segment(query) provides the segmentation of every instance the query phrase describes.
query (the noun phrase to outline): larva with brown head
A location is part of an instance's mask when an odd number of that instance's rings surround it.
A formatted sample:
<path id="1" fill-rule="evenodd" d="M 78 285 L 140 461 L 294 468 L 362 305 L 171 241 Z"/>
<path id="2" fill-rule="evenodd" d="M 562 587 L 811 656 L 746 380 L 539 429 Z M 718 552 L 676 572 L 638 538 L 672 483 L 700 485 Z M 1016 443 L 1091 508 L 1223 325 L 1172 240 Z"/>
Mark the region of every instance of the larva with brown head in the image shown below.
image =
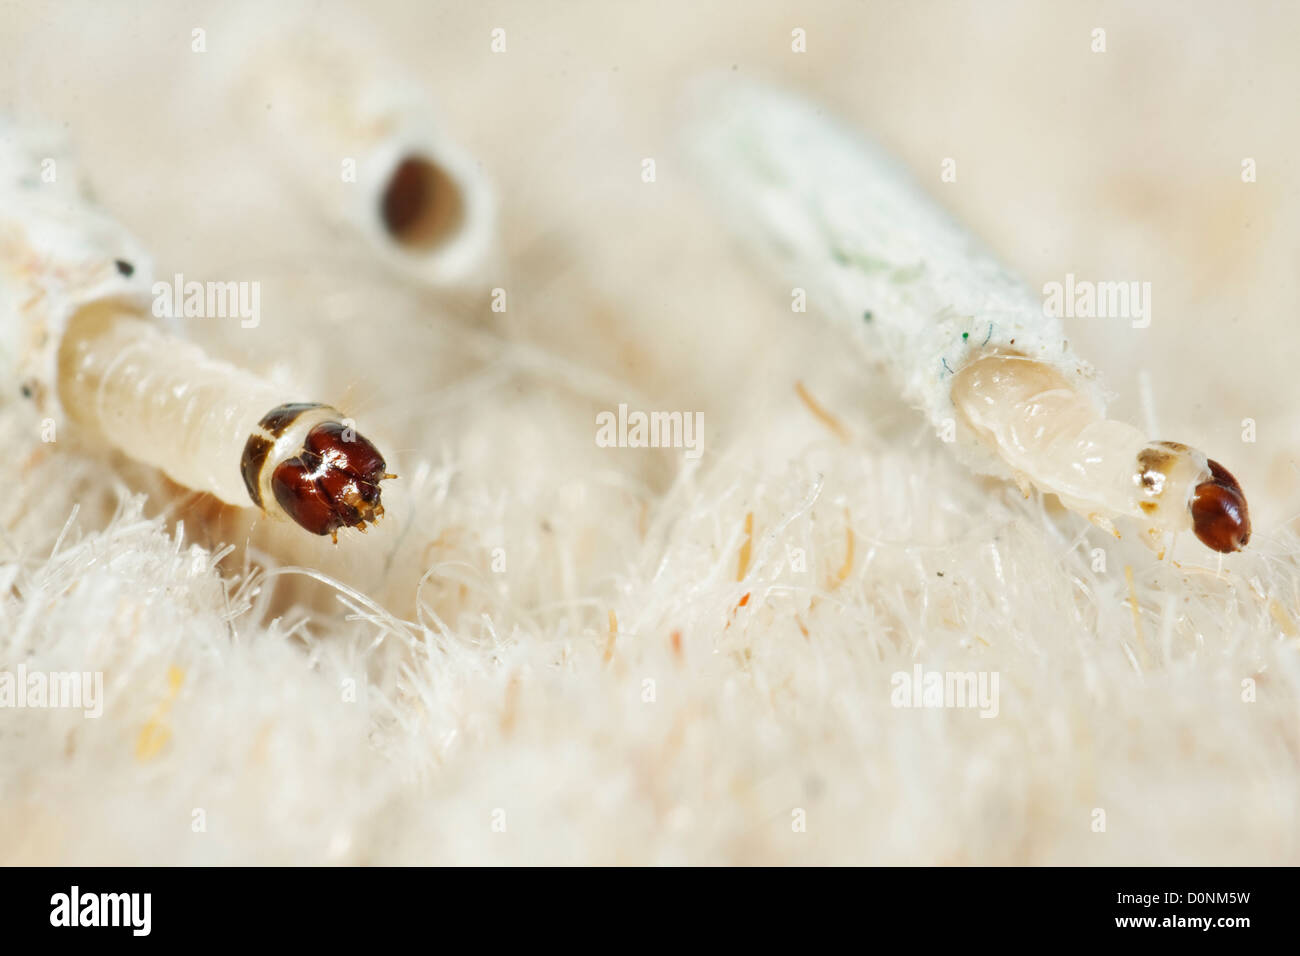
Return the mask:
<path id="1" fill-rule="evenodd" d="M 1058 317 L 1047 313 L 1042 300 L 921 190 L 900 166 L 871 141 L 793 96 L 724 75 L 695 89 L 688 109 L 697 114 L 685 138 L 731 228 L 805 293 L 810 309 L 837 324 L 888 371 L 902 400 L 920 409 L 940 434 L 957 424 L 950 448 L 970 469 L 1055 493 L 1066 506 L 1115 533 L 1115 519 L 1133 520 L 1145 533 L 1143 539 L 1160 551 L 1165 534 L 1191 530 L 1204 545 L 1221 553 L 1243 549 L 1252 536 L 1249 512 L 1242 488 L 1224 466 L 1180 443 L 1153 440 L 1132 426 L 1105 418 L 1102 390 L 1090 366 L 1074 352 Z"/>
<path id="2" fill-rule="evenodd" d="M 229 505 L 260 507 L 269 514 L 287 518 L 315 535 L 333 535 L 347 526 L 363 530 L 383 513 L 379 482 L 392 477 L 380 452 L 337 410 L 319 403 L 305 403 L 258 375 L 209 356 L 195 344 L 168 333 L 148 319 L 151 270 L 147 254 L 126 233 L 79 196 L 54 196 L 23 170 L 29 159 L 15 148 L 0 165 L 0 376 L 54 423 L 69 422 L 138 461 L 157 467 L 184 487 L 211 494 Z"/>
<path id="3" fill-rule="evenodd" d="M 206 355 L 196 346 L 167 334 L 109 302 L 84 309 L 71 318 L 59 348 L 58 395 L 69 417 L 135 459 L 153 465 L 184 486 L 211 493 L 228 504 L 259 507 L 270 514 L 285 516 L 313 534 L 337 536 L 338 530 L 351 526 L 362 530 L 383 514 L 379 482 L 391 477 L 382 454 L 338 410 L 324 404 L 299 402 L 258 376 Z"/>
<path id="4" fill-rule="evenodd" d="M 1022 355 L 995 351 L 974 357 L 952 376 L 951 396 L 963 424 L 1010 466 L 1018 480 L 1056 494 L 1066 506 L 1113 532 L 1113 518 L 1130 518 L 1146 530 L 1147 540 L 1158 548 L 1165 534 L 1190 530 L 1208 547 L 1219 552 L 1233 552 L 1245 547 L 1250 537 L 1249 511 L 1241 487 L 1226 469 L 1199 451 L 1177 442 L 1153 441 L 1132 426 L 1108 419 L 1055 368 Z"/>

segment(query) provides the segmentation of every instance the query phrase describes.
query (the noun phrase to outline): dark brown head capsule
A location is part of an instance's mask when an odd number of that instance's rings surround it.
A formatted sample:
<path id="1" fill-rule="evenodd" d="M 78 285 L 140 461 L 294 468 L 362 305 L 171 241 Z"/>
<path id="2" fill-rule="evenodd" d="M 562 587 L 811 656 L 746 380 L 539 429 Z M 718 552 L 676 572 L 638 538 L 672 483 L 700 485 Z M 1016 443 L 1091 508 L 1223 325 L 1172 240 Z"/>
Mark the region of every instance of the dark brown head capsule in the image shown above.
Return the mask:
<path id="1" fill-rule="evenodd" d="M 271 480 L 271 488 L 282 509 L 302 527 L 317 535 L 331 534 L 337 541 L 337 530 L 342 527 L 356 527 L 364 532 L 366 521 L 372 522 L 383 514 L 378 482 L 394 476 L 387 474 L 385 461 L 373 444 L 353 430 L 337 422 L 325 422 L 314 427 L 307 433 L 301 453 L 276 465 Z"/>
<path id="2" fill-rule="evenodd" d="M 1208 460 L 1212 478 L 1196 486 L 1190 504 L 1194 532 L 1200 541 L 1215 551 L 1228 553 L 1243 550 L 1250 538 L 1251 530 L 1247 504 L 1241 487 L 1235 478 L 1217 462 Z"/>

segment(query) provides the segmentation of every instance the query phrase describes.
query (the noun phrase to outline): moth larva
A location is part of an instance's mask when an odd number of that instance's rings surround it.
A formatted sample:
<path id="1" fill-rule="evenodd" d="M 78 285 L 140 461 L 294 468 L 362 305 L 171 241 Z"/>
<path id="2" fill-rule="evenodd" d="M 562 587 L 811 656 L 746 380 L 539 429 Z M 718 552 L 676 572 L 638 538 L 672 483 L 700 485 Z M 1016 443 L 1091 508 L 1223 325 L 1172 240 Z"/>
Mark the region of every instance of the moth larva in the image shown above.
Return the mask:
<path id="1" fill-rule="evenodd" d="M 159 468 L 182 485 L 239 506 L 257 505 L 269 513 L 287 516 L 311 533 L 336 537 L 339 527 L 359 527 L 383 514 L 378 482 L 390 476 L 376 447 L 349 427 L 339 412 L 325 405 L 298 402 L 256 375 L 210 357 L 194 344 L 169 334 L 146 319 L 151 267 L 147 256 L 128 235 L 78 197 L 57 194 L 23 171 L 26 161 L 19 158 L 17 168 L 0 168 L 0 348 L 5 382 L 14 383 L 51 421 L 70 420 L 133 458 Z"/>
<path id="2" fill-rule="evenodd" d="M 1223 467 L 1179 443 L 1151 441 L 1129 425 L 1104 419 L 1104 402 L 1092 370 L 1070 348 L 1059 319 L 1047 314 L 1040 300 L 921 191 L 901 169 L 875 147 L 791 96 L 750 86 L 720 86 L 694 98 L 714 105 L 690 130 L 689 142 L 711 184 L 724 201 L 734 229 L 779 262 L 815 310 L 842 324 L 868 350 L 883 355 L 904 399 L 922 408 L 938 430 L 953 423 L 955 451 L 970 467 L 1057 494 L 1065 505 L 1114 533 L 1113 518 L 1134 518 L 1146 531 L 1145 540 L 1158 550 L 1165 533 L 1191 529 L 1207 547 L 1225 553 L 1243 548 L 1251 536 L 1247 505 L 1239 484 Z"/>
<path id="3" fill-rule="evenodd" d="M 1023 487 L 1027 482 L 1055 493 L 1063 504 L 1112 531 L 1111 518 L 1124 515 L 1145 524 L 1149 534 L 1192 530 L 1205 545 L 1220 553 L 1240 550 L 1250 538 L 1250 524 L 1243 492 L 1231 473 L 1198 451 L 1176 442 L 1150 441 L 1135 427 L 1105 419 L 1051 366 L 1019 355 L 991 352 L 963 364 L 951 380 L 954 405 L 967 424 L 1007 462 Z"/>
<path id="4" fill-rule="evenodd" d="M 245 506 L 250 502 L 264 510 L 283 513 L 313 534 L 335 536 L 340 527 L 364 528 L 383 513 L 378 482 L 388 477 L 384 459 L 370 442 L 343 424 L 343 414 L 324 404 L 293 402 L 283 391 L 252 374 L 210 357 L 195 345 L 168 335 L 110 302 L 87 306 L 71 317 L 60 344 L 58 386 L 60 400 L 71 418 L 135 459 L 157 467 L 183 486 L 211 493 L 226 503 Z"/>

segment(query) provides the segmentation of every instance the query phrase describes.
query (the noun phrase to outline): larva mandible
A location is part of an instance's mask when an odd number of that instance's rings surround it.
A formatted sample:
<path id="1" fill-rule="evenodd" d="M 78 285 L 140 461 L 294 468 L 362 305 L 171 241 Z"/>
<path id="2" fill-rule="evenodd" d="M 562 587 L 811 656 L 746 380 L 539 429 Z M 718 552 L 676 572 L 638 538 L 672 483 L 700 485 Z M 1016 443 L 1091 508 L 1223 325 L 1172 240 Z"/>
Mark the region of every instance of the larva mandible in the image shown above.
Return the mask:
<path id="1" fill-rule="evenodd" d="M 337 409 L 317 403 L 303 403 L 258 376 L 211 357 L 194 344 L 170 334 L 148 320 L 151 265 L 148 256 L 127 233 L 90 206 L 78 192 L 38 180 L 39 162 L 11 148 L 0 155 L 0 352 L 4 381 L 13 383 L 53 422 L 71 420 L 135 459 L 157 467 L 181 484 L 236 506 L 256 505 L 271 514 L 287 516 L 312 534 L 336 536 L 340 527 L 364 528 L 383 514 L 379 482 L 390 477 L 383 457 L 371 442 L 355 432 Z"/>
<path id="2" fill-rule="evenodd" d="M 922 408 L 937 429 L 953 423 L 955 452 L 973 469 L 1057 494 L 1063 504 L 1117 535 L 1112 519 L 1122 517 L 1139 521 L 1146 543 L 1161 552 L 1165 534 L 1190 529 L 1208 547 L 1221 553 L 1241 550 L 1251 537 L 1245 493 L 1229 472 L 1197 450 L 1175 442 L 1150 441 L 1132 426 L 1104 418 L 1104 400 L 1091 368 L 1072 352 L 1059 319 L 1046 314 L 1040 299 L 918 188 L 908 175 L 876 147 L 787 93 L 719 82 L 696 89 L 695 102 L 709 104 L 689 130 L 688 143 L 711 187 L 722 199 L 733 229 L 782 265 L 816 310 L 841 324 L 869 351 L 882 354 L 905 400 Z"/>

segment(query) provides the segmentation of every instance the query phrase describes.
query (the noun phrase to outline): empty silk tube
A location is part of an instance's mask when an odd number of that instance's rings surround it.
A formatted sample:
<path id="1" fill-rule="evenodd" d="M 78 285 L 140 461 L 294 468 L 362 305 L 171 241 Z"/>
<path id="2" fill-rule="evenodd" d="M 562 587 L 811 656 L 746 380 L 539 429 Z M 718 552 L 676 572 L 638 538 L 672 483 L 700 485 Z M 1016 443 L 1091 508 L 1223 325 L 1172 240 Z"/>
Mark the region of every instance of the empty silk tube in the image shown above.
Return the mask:
<path id="1" fill-rule="evenodd" d="M 438 287 L 471 279 L 492 251 L 495 238 L 495 198 L 478 162 L 447 135 L 427 105 L 427 96 L 410 80 L 389 69 L 389 59 L 362 37 L 364 30 L 331 28 L 284 36 L 262 29 L 240 31 L 240 35 L 259 39 L 239 61 L 225 91 L 247 127 L 259 133 L 262 148 L 290 185 L 301 190 L 309 203 L 328 219 L 342 223 L 366 240 L 382 263 L 409 279 Z"/>
<path id="2" fill-rule="evenodd" d="M 1059 319 L 1046 314 L 1041 300 L 939 207 L 879 148 L 793 96 L 775 90 L 718 82 L 695 90 L 696 119 L 688 126 L 686 142 L 710 188 L 720 199 L 728 225 L 806 294 L 808 307 L 838 324 L 868 352 L 883 359 L 904 400 L 921 409 L 940 432 L 952 432 L 954 452 L 972 469 L 1057 494 L 1064 505 L 1117 535 L 1113 518 L 1133 519 L 1152 548 L 1162 550 L 1165 535 L 1191 529 L 1206 546 L 1221 553 L 1240 550 L 1251 537 L 1248 509 L 1241 487 L 1223 466 L 1181 443 L 1150 440 L 1129 425 L 1105 419 L 1103 395 L 1091 368 L 1070 347 Z"/>
<path id="3" fill-rule="evenodd" d="M 340 527 L 364 527 L 383 514 L 378 482 L 391 477 L 375 445 L 356 433 L 341 413 L 324 404 L 302 402 L 252 373 L 206 355 L 197 345 L 163 331 L 149 319 L 150 268 L 148 256 L 126 232 L 81 198 L 53 191 L 28 171 L 40 161 L 14 151 L 0 158 L 0 379 L 11 384 L 56 431 L 67 424 L 89 432 L 138 461 L 157 467 L 183 486 L 213 495 L 230 505 L 260 507 L 270 515 L 287 517 L 314 534 L 337 536 Z"/>

